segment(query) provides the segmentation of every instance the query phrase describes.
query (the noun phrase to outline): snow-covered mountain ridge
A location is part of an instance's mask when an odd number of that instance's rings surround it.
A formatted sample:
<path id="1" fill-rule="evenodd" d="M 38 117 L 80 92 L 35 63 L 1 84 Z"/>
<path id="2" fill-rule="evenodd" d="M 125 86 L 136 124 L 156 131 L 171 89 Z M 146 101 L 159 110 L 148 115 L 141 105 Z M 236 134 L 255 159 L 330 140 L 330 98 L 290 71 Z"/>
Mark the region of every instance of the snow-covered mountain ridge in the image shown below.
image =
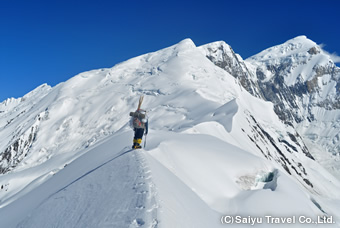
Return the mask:
<path id="1" fill-rule="evenodd" d="M 197 48 L 189 38 L 171 47 L 131 59 L 108 69 L 100 69 L 82 73 L 52 88 L 46 85 L 41 86 L 22 99 L 5 101 L 0 106 L 2 121 L 0 135 L 2 141 L 0 153 L 1 158 L 0 195 L 0 218 L 7 227 L 64 227 L 69 223 L 73 227 L 82 227 L 93 224 L 115 227 L 218 227 L 221 214 L 258 216 L 271 214 L 279 216 L 304 215 L 312 217 L 319 215 L 332 216 L 339 223 L 340 219 L 336 214 L 340 200 L 339 181 L 318 164 L 295 128 L 295 123 L 289 124 L 282 122 L 275 112 L 275 102 L 263 101 L 263 91 L 254 73 L 255 65 L 243 60 L 229 48 L 224 50 L 225 44 L 220 42 Z M 148 110 L 150 121 L 150 133 L 145 151 L 129 151 L 133 131 L 128 128 L 129 112 L 134 110 L 140 94 L 145 94 L 144 107 Z M 226 58 L 225 53 L 232 56 L 225 65 L 217 65 L 215 59 Z M 107 196 L 111 204 L 98 204 L 98 200 L 104 202 Z M 100 192 L 101 196 L 93 197 L 96 191 Z M 65 219 L 59 221 L 55 214 Z M 112 185 L 102 182 L 112 181 Z"/>
<path id="2" fill-rule="evenodd" d="M 294 126 L 303 137 L 307 141 L 314 145 L 310 147 L 313 154 L 318 153 L 313 151 L 315 146 L 322 147 L 317 149 L 325 150 L 335 155 L 339 156 L 340 146 L 340 127 L 339 123 L 340 115 L 340 108 L 339 104 L 340 98 L 340 68 L 335 65 L 330 55 L 314 42 L 310 40 L 305 36 L 299 36 L 282 44 L 265 50 L 256 55 L 244 60 L 233 51 L 230 46 L 223 42 L 219 42 L 205 45 L 201 47 L 204 51 L 205 55 L 217 65 L 233 75 L 242 85 L 248 92 L 264 100 L 273 102 L 276 114 L 286 123 Z M 330 157 L 331 161 L 338 158 Z"/>

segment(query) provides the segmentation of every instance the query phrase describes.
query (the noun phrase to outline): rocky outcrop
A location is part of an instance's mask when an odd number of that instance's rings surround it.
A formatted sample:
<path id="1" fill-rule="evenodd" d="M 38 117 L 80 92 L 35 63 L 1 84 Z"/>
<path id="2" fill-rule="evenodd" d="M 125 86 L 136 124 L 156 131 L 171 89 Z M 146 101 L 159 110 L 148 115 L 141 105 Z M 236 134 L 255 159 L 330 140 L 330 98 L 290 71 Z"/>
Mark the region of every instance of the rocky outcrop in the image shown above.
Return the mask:
<path id="1" fill-rule="evenodd" d="M 33 125 L 23 132 L 23 128 L 17 128 L 17 131 L 13 135 L 12 139 L 7 147 L 4 151 L 0 152 L 0 174 L 6 173 L 16 167 L 29 153 L 36 139 L 41 121 L 45 118 L 47 118 L 48 113 L 47 110 L 45 112 L 41 113 L 37 116 L 36 115 L 35 121 Z"/>
<path id="2" fill-rule="evenodd" d="M 33 125 L 30 129 L 18 138 L 2 152 L 0 156 L 0 173 L 2 174 L 7 172 L 16 167 L 16 165 L 20 163 L 23 159 L 25 157 L 26 157 L 36 138 L 38 127 Z"/>
<path id="3" fill-rule="evenodd" d="M 240 56 L 234 52 L 232 48 L 227 44 L 222 41 L 220 42 L 212 43 L 200 47 L 201 51 L 206 55 L 206 57 L 216 65 L 225 70 L 230 74 L 239 80 L 240 84 L 245 88 L 246 88 L 249 93 L 256 97 L 263 97 L 261 90 L 256 80 L 254 80 L 254 76 L 249 70 L 246 64 Z"/>

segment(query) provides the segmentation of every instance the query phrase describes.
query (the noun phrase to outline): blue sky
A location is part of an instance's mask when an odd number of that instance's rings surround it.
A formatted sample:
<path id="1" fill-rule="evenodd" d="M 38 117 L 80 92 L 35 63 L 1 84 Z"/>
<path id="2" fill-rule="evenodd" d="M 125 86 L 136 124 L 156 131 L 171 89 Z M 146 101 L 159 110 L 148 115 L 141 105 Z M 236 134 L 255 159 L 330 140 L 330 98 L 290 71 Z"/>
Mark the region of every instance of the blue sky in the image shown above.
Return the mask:
<path id="1" fill-rule="evenodd" d="M 0 102 L 10 97 L 21 97 L 36 87 L 44 83 L 54 86 L 84 71 L 101 68 L 111 67 L 120 62 L 136 56 L 161 49 L 177 43 L 186 38 L 191 38 L 197 46 L 216 41 L 223 40 L 245 59 L 267 48 L 284 42 L 299 35 L 305 35 L 317 43 L 325 45 L 324 49 L 331 53 L 340 54 L 340 32 L 339 28 L 340 14 L 340 0 L 307 1 L 303 0 L 270 1 L 252 0 L 246 1 L 238 0 L 180 1 L 176 0 L 166 1 L 156 1 L 144 0 L 134 1 L 126 0 L 122 1 L 106 0 L 57 0 L 42 1 L 34 0 L 2 0 L 0 10 Z"/>

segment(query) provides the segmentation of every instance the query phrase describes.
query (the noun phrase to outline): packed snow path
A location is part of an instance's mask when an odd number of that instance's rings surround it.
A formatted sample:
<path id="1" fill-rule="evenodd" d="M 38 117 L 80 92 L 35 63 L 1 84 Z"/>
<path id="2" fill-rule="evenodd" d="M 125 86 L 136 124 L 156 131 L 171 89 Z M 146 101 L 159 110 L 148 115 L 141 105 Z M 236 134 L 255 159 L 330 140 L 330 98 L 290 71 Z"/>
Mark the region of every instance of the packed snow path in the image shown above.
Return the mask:
<path id="1" fill-rule="evenodd" d="M 56 174 L 46 182 L 31 192 L 27 196 L 17 200 L 8 207 L 2 208 L 12 213 L 4 213 L 5 214 L 23 218 L 22 222 L 15 219 L 5 219 L 11 222 L 6 227 L 115 227 L 157 227 L 157 205 L 155 197 L 155 189 L 151 179 L 151 172 L 147 165 L 143 155 L 144 150 L 132 150 L 127 147 L 118 150 L 116 147 L 118 140 L 126 141 L 121 136 L 112 140 L 107 141 L 89 151 Z M 13 211 L 19 208 L 14 206 L 19 203 L 23 206 L 20 211 Z M 127 138 L 127 134 L 122 134 Z M 18 216 L 19 212 L 23 216 Z"/>
<path id="2" fill-rule="evenodd" d="M 52 225 L 58 227 L 138 227 L 143 225 L 143 227 L 152 227 L 152 224 L 157 224 L 157 220 L 153 217 L 156 213 L 153 214 L 153 209 L 156 205 L 151 205 L 151 201 L 155 201 L 150 183 L 150 171 L 145 167 L 145 163 L 138 151 L 126 150 L 102 165 L 91 170 L 54 194 L 45 202 L 38 207 L 35 211 L 38 216 L 33 216 L 32 221 L 29 217 L 22 222 L 19 227 L 36 227 L 35 224 L 39 224 L 48 227 Z M 76 210 L 76 214 L 71 212 Z M 42 219 L 44 221 L 36 221 Z"/>

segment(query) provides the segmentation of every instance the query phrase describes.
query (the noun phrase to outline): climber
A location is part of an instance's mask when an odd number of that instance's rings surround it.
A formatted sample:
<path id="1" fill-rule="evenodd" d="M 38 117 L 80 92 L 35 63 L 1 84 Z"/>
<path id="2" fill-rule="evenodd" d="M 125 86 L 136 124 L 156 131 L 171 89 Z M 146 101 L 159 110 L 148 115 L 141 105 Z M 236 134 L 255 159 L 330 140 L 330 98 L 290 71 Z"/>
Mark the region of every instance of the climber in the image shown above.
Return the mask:
<path id="1" fill-rule="evenodd" d="M 137 109 L 135 112 L 131 112 L 130 114 L 131 118 L 131 126 L 133 127 L 134 133 L 133 145 L 132 148 L 134 149 L 138 149 L 142 148 L 141 146 L 142 138 L 144 134 L 147 135 L 148 133 L 148 121 L 146 113 L 146 111 L 141 109 Z"/>
<path id="2" fill-rule="evenodd" d="M 138 149 L 142 148 L 141 145 L 143 134 L 147 135 L 148 133 L 148 121 L 146 113 L 146 111 L 141 109 L 141 107 L 144 97 L 145 96 L 141 95 L 139 101 L 137 109 L 135 112 L 130 112 L 131 119 L 130 124 L 131 126 L 134 130 L 134 136 L 132 149 Z"/>

